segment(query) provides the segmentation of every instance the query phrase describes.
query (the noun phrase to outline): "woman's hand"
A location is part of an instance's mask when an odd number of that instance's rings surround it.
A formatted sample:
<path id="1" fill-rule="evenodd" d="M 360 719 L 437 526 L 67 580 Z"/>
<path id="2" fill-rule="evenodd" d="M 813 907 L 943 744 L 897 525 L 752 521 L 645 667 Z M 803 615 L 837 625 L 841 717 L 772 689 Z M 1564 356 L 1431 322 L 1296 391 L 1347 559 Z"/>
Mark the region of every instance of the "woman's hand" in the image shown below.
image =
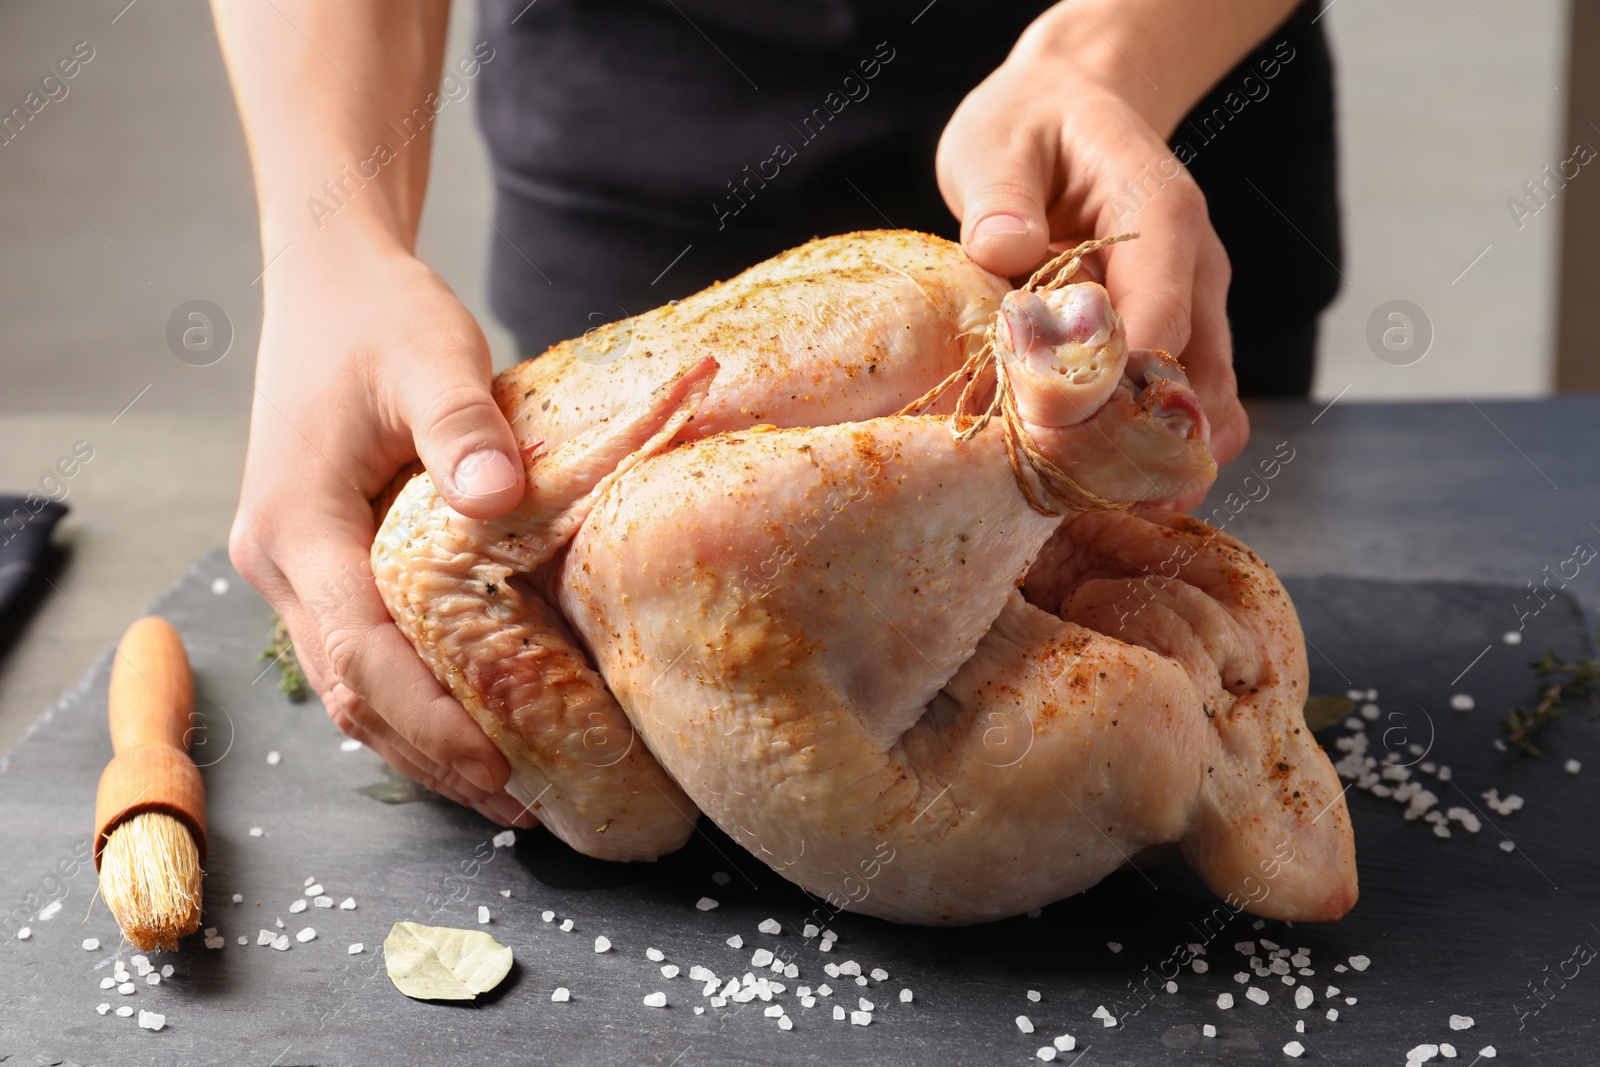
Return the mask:
<path id="1" fill-rule="evenodd" d="M 503 824 L 532 825 L 536 820 L 503 790 L 511 772 L 505 759 L 452 696 L 442 688 L 392 622 L 374 584 L 369 559 L 375 528 L 370 502 L 418 454 L 453 509 L 478 519 L 499 516 L 517 504 L 525 481 L 513 434 L 490 395 L 490 354 L 478 324 L 439 277 L 400 247 L 325 233 L 291 251 L 269 276 L 245 477 L 229 550 L 235 566 L 271 603 L 288 626 L 308 679 L 341 729 L 378 751 L 390 764 L 430 788 Z"/>
<path id="2" fill-rule="evenodd" d="M 1138 230 L 1141 238 L 1105 249 L 1106 283 L 1114 305 L 1125 321 L 1129 348 L 1163 348 L 1181 359 L 1211 424 L 1211 450 L 1220 464 L 1235 459 L 1248 439 L 1248 419 L 1238 399 L 1225 307 L 1231 267 L 1209 219 L 1202 192 L 1165 143 L 1172 125 L 1288 11 L 1284 0 L 1255 0 L 1236 6 L 1234 19 L 1213 19 L 1208 0 L 1174 7 L 1143 0 L 1118 0 L 1113 4 L 1059 5 L 1033 25 L 1004 63 L 968 95 L 954 113 L 941 138 L 935 162 L 941 191 L 962 226 L 962 243 L 975 262 L 998 275 L 1025 275 L 1047 259 L 1050 245 Z M 1165 91 L 1157 90 L 1138 70 L 1146 64 L 1159 73 Z"/>

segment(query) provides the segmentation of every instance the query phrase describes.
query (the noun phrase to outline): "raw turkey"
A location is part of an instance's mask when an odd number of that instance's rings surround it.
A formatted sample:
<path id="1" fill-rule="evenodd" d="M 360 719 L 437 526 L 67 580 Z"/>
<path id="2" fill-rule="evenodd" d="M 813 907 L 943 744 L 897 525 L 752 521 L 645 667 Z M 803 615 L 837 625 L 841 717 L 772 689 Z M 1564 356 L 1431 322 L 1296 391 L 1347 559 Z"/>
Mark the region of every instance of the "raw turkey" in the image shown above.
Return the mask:
<path id="1" fill-rule="evenodd" d="M 528 495 L 511 515 L 489 522 L 451 512 L 423 473 L 400 490 L 374 543 L 375 577 L 398 626 L 513 764 L 512 792 L 573 848 L 604 859 L 649 860 L 682 846 L 701 812 L 783 876 L 844 908 L 916 924 L 970 923 L 1012 915 L 1084 890 L 1149 846 L 1173 845 L 1219 897 L 1263 916 L 1306 921 L 1339 919 L 1358 896 L 1353 842 L 1340 784 L 1303 720 L 1308 668 L 1295 608 L 1267 565 L 1235 539 L 1156 505 L 1206 487 L 1215 477 L 1205 418 L 1176 361 L 1160 352 L 1128 352 L 1119 318 L 1085 264 L 1089 246 L 1016 289 L 937 237 L 886 230 L 815 240 L 691 297 L 567 342 L 499 376 L 495 393 L 527 457 Z"/>

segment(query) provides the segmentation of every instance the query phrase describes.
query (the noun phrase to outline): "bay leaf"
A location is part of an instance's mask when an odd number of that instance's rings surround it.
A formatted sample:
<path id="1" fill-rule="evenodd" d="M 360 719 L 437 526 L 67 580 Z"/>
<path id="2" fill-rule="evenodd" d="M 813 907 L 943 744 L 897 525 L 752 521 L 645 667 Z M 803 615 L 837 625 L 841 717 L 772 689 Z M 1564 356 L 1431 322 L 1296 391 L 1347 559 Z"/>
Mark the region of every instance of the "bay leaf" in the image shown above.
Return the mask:
<path id="1" fill-rule="evenodd" d="M 513 951 L 483 931 L 429 926 L 402 920 L 394 924 L 384 943 L 384 954 L 387 973 L 396 988 L 408 997 L 425 1000 L 471 1000 L 497 986 L 509 972 L 513 961 Z"/>
<path id="2" fill-rule="evenodd" d="M 1304 717 L 1308 727 L 1315 732 L 1342 720 L 1355 710 L 1355 703 L 1343 696 L 1313 696 L 1307 698 L 1304 708 Z"/>

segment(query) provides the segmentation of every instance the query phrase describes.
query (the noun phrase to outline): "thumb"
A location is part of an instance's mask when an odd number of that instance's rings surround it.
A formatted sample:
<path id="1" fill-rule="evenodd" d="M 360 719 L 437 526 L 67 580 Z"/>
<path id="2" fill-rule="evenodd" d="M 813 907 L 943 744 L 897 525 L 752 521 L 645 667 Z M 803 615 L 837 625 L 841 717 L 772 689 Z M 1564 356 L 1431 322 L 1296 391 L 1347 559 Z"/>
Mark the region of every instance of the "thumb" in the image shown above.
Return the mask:
<path id="1" fill-rule="evenodd" d="M 515 436 L 492 395 L 489 352 L 480 338 L 476 348 L 437 362 L 414 361 L 400 394 L 402 412 L 412 432 L 417 453 L 438 490 L 454 510 L 473 519 L 496 518 L 516 506 L 523 494 L 526 478 Z"/>
<path id="2" fill-rule="evenodd" d="M 1034 270 L 1046 257 L 1050 240 L 1045 208 L 1053 172 L 1054 150 L 1048 151 L 1038 137 L 1021 136 L 1005 122 L 986 121 L 985 115 L 960 110 L 941 137 L 936 159 L 940 187 L 948 206 L 961 223 L 961 242 L 972 261 L 992 273 L 1009 278 Z"/>

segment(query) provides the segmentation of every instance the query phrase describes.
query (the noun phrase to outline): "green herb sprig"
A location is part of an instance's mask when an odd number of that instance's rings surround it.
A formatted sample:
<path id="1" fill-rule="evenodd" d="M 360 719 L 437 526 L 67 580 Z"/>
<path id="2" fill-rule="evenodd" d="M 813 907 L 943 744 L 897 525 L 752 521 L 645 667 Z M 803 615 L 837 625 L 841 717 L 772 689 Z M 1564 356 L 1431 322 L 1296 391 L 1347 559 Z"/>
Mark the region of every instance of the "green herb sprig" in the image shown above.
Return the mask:
<path id="1" fill-rule="evenodd" d="M 258 657 L 257 663 L 268 662 L 275 663 L 280 673 L 278 688 L 291 703 L 300 703 L 307 699 L 309 692 L 308 685 L 286 626 L 278 615 L 274 614 L 268 645 Z"/>
<path id="2" fill-rule="evenodd" d="M 1512 707 L 1500 727 L 1509 745 L 1525 755 L 1540 757 L 1542 753 L 1532 740 L 1547 726 L 1568 712 L 1567 701 L 1589 695 L 1600 681 L 1600 660 L 1590 658 L 1568 662 L 1547 649 L 1539 659 L 1531 662 L 1530 666 L 1539 680 L 1536 684 L 1536 702 L 1532 708 Z"/>

